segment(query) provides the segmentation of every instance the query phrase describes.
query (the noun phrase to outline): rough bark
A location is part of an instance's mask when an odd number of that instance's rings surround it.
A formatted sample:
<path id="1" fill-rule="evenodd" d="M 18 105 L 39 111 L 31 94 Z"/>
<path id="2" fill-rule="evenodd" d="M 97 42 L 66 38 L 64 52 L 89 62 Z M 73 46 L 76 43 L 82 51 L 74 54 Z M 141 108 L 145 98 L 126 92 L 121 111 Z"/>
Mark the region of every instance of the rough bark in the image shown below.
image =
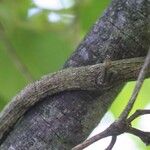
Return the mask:
<path id="1" fill-rule="evenodd" d="M 106 112 L 121 89 L 124 83 L 123 83 L 109 91 L 100 93 L 96 91 L 91 92 L 85 91 L 67 91 L 51 96 L 46 96 L 43 100 L 28 111 L 18 122 L 4 140 L 0 147 L 3 150 L 36 150 L 34 149 L 43 150 L 52 150 L 59 149 L 63 150 L 70 149 L 77 144 L 84 140 L 91 131 L 98 123 L 102 117 Z M 109 7 L 104 14 L 102 18 L 99 19 L 72 55 L 65 64 L 64 68 L 68 67 L 83 66 L 99 63 L 104 61 L 105 57 L 108 55 L 114 60 L 134 57 L 145 56 L 150 42 L 150 5 L 150 0 L 113 0 Z"/>
<path id="2" fill-rule="evenodd" d="M 81 67 L 64 69 L 60 71 L 53 73 L 43 77 L 39 80 L 32 83 L 27 86 L 10 101 L 3 110 L 0 114 L 0 144 L 3 139 L 9 132 L 9 130 L 18 120 L 21 117 L 34 105 L 42 100 L 42 98 L 48 95 L 50 96 L 54 94 L 59 93 L 63 91 L 80 90 L 91 91 L 96 91 L 96 89 L 99 93 L 108 91 L 123 82 L 137 79 L 137 76 L 142 67 L 144 62 L 144 58 L 142 57 L 137 57 L 139 58 L 135 58 L 119 60 L 105 63 L 101 63 L 94 65 L 83 66 Z M 146 76 L 150 75 L 150 68 L 149 66 Z"/>

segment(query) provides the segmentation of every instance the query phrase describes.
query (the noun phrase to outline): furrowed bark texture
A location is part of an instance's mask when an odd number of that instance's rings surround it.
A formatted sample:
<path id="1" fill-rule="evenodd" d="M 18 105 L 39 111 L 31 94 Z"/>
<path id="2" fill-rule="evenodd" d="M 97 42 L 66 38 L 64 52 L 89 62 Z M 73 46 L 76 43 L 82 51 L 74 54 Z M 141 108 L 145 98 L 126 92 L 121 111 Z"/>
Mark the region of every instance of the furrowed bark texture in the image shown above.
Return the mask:
<path id="1" fill-rule="evenodd" d="M 5 150 L 56 150 L 54 149 L 68 150 L 85 139 L 91 131 L 98 123 L 102 117 L 106 112 L 116 96 L 121 89 L 124 83 L 106 93 L 80 91 L 74 91 L 64 92 L 51 96 L 47 96 L 39 103 L 28 111 L 18 122 L 4 140 L 0 147 L 0 149 Z M 148 49 L 150 36 L 150 0 L 114 0 L 104 14 L 102 18 L 97 21 L 91 30 L 65 64 L 63 68 L 70 67 L 83 66 L 103 62 L 106 56 L 109 55 L 113 61 L 114 60 L 125 58 L 130 58 L 134 57 L 145 56 Z"/>

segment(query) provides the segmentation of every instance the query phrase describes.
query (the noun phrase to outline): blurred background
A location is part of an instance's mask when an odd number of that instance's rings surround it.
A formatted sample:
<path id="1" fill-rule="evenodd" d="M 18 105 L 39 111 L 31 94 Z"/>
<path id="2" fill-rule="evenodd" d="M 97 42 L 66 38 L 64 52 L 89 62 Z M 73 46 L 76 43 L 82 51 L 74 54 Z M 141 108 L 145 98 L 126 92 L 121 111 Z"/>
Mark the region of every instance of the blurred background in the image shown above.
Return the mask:
<path id="1" fill-rule="evenodd" d="M 43 75 L 53 72 L 61 68 L 65 61 L 74 50 L 78 44 L 80 42 L 91 26 L 107 7 L 112 0 L 40 0 L 27 0 L 23 1 L 17 0 L 9 1 L 11 0 L 1 0 L 0 5 L 0 111 L 11 99 L 14 96 L 24 87 L 29 83 L 39 78 Z M 134 86 L 135 82 L 129 82 L 118 96 L 109 111 L 105 116 L 100 125 L 93 131 L 92 135 L 106 128 L 119 114 L 128 101 Z M 138 138 L 124 134 L 118 137 L 117 143 L 114 148 L 114 150 L 120 150 L 120 144 L 122 145 L 121 150 L 149 150 L 150 148 L 146 147 Z M 139 95 L 133 111 L 138 108 L 150 108 L 150 95 L 148 94 L 150 87 L 150 80 L 147 79 Z M 135 126 L 146 131 L 150 131 L 150 124 L 149 126 L 150 116 L 147 115 L 142 117 L 134 122 L 134 126 Z M 94 150 L 103 149 L 108 145 L 108 138 L 91 146 L 86 150 Z"/>

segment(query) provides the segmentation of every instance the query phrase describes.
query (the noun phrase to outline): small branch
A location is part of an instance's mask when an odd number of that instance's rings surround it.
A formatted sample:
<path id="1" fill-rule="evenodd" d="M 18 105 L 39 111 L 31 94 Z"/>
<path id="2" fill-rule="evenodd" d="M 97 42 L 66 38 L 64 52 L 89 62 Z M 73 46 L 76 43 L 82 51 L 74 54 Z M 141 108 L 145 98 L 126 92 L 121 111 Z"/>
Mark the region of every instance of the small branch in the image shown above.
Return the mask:
<path id="1" fill-rule="evenodd" d="M 86 140 L 82 143 L 71 149 L 74 150 L 82 150 L 82 149 L 87 147 L 97 141 L 106 137 L 111 136 L 112 136 L 112 139 L 110 145 L 105 149 L 107 150 L 111 150 L 113 147 L 117 139 L 117 136 L 122 134 L 126 132 L 127 133 L 133 134 L 134 135 L 138 137 L 147 145 L 149 145 L 150 143 L 150 132 L 145 132 L 138 129 L 133 128 L 131 125 L 131 120 L 130 118 L 127 120 L 118 120 L 111 124 L 107 129 L 100 133 L 94 136 L 89 139 Z M 149 110 L 145 110 L 147 111 L 141 110 L 143 111 L 139 111 L 139 113 L 136 113 L 136 111 L 131 117 L 131 119 L 133 115 L 134 120 L 135 119 L 141 114 L 142 115 L 144 115 L 144 112 L 147 114 L 149 114 Z"/>
<path id="2" fill-rule="evenodd" d="M 116 142 L 117 138 L 117 136 L 112 136 L 112 137 L 111 141 L 109 145 L 105 150 L 112 150 L 113 147 Z"/>
<path id="3" fill-rule="evenodd" d="M 71 149 L 72 150 L 81 150 L 87 147 L 97 141 L 108 136 L 109 136 L 109 128 L 107 128 L 107 129 L 100 133 L 86 140 L 82 143 L 78 145 Z M 110 134 L 111 136 L 111 133 Z"/>
<path id="4" fill-rule="evenodd" d="M 131 127 L 127 130 L 127 132 L 136 136 L 140 138 L 147 146 L 150 145 L 150 132 L 145 132 L 135 128 Z"/>
<path id="5" fill-rule="evenodd" d="M 136 110 L 136 112 L 127 119 L 129 121 L 127 122 L 132 122 L 134 120 L 138 117 L 143 115 L 150 114 L 150 110 Z"/>
<path id="6" fill-rule="evenodd" d="M 137 136 L 147 145 L 149 145 L 150 143 L 150 132 L 144 132 L 135 128 L 131 127 L 131 122 L 135 119 L 141 115 L 148 114 L 150 113 L 150 110 L 139 110 L 135 112 L 132 116 L 127 119 L 127 118 L 129 114 L 132 109 L 137 97 L 140 90 L 144 81 L 147 71 L 148 73 L 150 62 L 150 47 L 144 63 L 138 77 L 138 79 L 134 89 L 131 97 L 127 105 L 120 115 L 118 120 L 117 120 L 108 127 L 107 129 L 100 133 L 87 140 L 73 148 L 72 150 L 81 150 L 92 144 L 97 141 L 108 136 L 112 136 L 112 139 L 110 144 L 106 150 L 111 150 L 114 145 L 116 141 L 117 136 L 125 132 L 130 133 Z"/>
<path id="7" fill-rule="evenodd" d="M 136 84 L 131 97 L 127 105 L 122 112 L 119 118 L 119 119 L 123 120 L 127 118 L 132 109 L 137 97 L 140 90 L 144 81 L 146 73 L 148 70 L 149 67 L 150 69 L 150 47 L 147 55 L 143 66 L 139 74 Z"/>
<path id="8" fill-rule="evenodd" d="M 121 134 L 124 133 L 127 127 L 126 124 L 127 126 L 127 124 L 123 122 L 119 122 L 115 121 L 117 122 L 112 123 L 107 129 L 100 133 L 92 137 L 91 138 L 86 140 L 82 143 L 78 145 L 71 149 L 74 150 L 82 150 L 82 149 L 87 147 L 97 141 L 106 137 L 111 136 L 113 137 L 111 142 L 108 148 L 111 147 L 109 148 L 113 147 L 114 143 L 115 145 L 116 140 L 115 136 L 116 138 L 116 136 Z"/>

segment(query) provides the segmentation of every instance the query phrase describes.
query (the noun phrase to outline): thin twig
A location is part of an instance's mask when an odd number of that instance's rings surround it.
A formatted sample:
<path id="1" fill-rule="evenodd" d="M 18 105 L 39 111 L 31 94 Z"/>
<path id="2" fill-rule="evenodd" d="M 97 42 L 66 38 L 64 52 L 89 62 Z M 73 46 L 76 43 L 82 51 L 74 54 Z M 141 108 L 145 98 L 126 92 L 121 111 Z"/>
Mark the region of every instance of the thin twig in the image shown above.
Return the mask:
<path id="1" fill-rule="evenodd" d="M 125 131 L 140 138 L 146 145 L 150 145 L 150 132 L 141 131 L 141 130 L 131 127 L 127 129 L 129 130 Z"/>
<path id="2" fill-rule="evenodd" d="M 138 117 L 143 115 L 150 114 L 150 110 L 146 109 L 148 110 L 136 110 L 136 112 L 127 119 L 129 121 L 127 122 L 132 122 L 134 120 Z"/>
<path id="3" fill-rule="evenodd" d="M 137 97 L 140 90 L 144 81 L 145 77 L 145 75 L 150 65 L 150 47 L 147 55 L 143 66 L 139 74 L 136 84 L 131 97 L 128 103 L 124 109 L 119 117 L 120 120 L 125 120 L 128 116 L 132 109 Z"/>
<path id="4" fill-rule="evenodd" d="M 108 129 L 109 131 L 108 127 L 107 129 L 100 133 L 86 140 L 82 143 L 78 145 L 71 149 L 72 150 L 81 150 L 87 147 L 93 143 L 99 140 L 108 136 L 109 136 L 109 134 Z M 111 136 L 111 131 L 110 134 Z"/>
<path id="5" fill-rule="evenodd" d="M 128 124 L 127 124 L 123 122 L 119 122 L 121 121 L 117 122 L 117 121 L 115 122 L 114 122 L 106 129 L 102 132 L 86 140 L 82 143 L 78 145 L 71 149 L 74 150 L 82 150 L 82 149 L 87 147 L 97 141 L 106 137 L 110 136 L 115 137 L 111 140 L 113 140 L 111 143 L 110 147 L 114 145 L 112 144 L 115 144 L 115 139 L 116 141 L 115 136 L 116 138 L 118 134 L 119 135 L 125 132 L 128 127 Z"/>
<path id="6" fill-rule="evenodd" d="M 112 137 L 111 141 L 109 145 L 105 150 L 112 150 L 113 147 L 116 142 L 117 138 L 117 136 L 112 136 Z"/>
<path id="7" fill-rule="evenodd" d="M 87 147 L 97 141 L 106 137 L 111 136 L 112 136 L 112 139 L 110 145 L 104 150 L 111 150 L 113 147 L 116 141 L 118 135 L 120 135 L 126 132 L 127 133 L 133 134 L 134 135 L 138 137 L 147 145 L 149 145 L 150 143 L 150 132 L 145 132 L 135 128 L 134 129 L 131 125 L 130 118 L 128 123 L 128 120 L 118 120 L 113 123 L 106 129 L 102 132 L 94 136 L 89 139 L 86 140 L 82 143 L 73 148 L 72 150 L 82 150 L 82 149 Z M 134 115 L 134 114 L 138 114 L 136 112 L 132 115 L 134 116 L 134 120 L 135 119 L 140 116 L 138 115 Z M 145 114 L 147 114 L 150 112 L 147 110 L 146 109 Z M 141 111 L 141 115 L 143 115 L 144 111 Z"/>
<path id="8" fill-rule="evenodd" d="M 116 141 L 117 136 L 125 132 L 127 132 L 135 135 L 141 138 L 142 141 L 148 145 L 149 143 L 150 145 L 150 133 L 148 132 L 144 132 L 142 131 L 131 127 L 131 123 L 133 120 L 141 115 L 145 115 L 142 113 L 144 113 L 143 111 L 137 113 L 137 112 L 127 119 L 127 118 L 129 114 L 132 109 L 137 97 L 140 90 L 144 81 L 145 77 L 146 74 L 149 68 L 150 62 L 150 47 L 147 55 L 143 66 L 140 72 L 138 77 L 137 82 L 134 89 L 131 97 L 127 105 L 120 115 L 118 120 L 117 120 L 108 127 L 107 129 L 100 133 L 96 135 L 91 138 L 86 140 L 82 143 L 73 148 L 72 150 L 82 150 L 82 149 L 87 147 L 97 141 L 103 138 L 110 136 L 112 136 L 112 140 L 110 144 L 106 150 L 111 150 L 114 145 Z M 149 110 L 148 109 L 145 113 L 148 114 L 149 112 Z"/>

